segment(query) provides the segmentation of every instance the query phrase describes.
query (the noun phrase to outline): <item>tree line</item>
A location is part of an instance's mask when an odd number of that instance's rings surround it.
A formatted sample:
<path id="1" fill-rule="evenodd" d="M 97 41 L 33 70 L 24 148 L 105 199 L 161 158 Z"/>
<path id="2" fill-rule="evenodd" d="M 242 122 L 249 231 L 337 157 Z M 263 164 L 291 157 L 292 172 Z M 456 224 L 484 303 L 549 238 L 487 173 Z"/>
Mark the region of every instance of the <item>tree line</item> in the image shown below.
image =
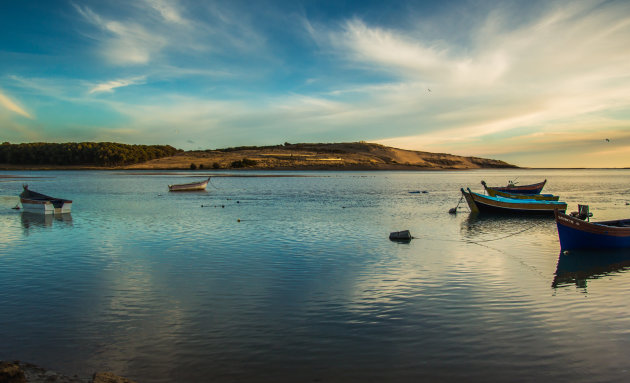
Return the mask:
<path id="1" fill-rule="evenodd" d="M 0 147 L 0 163 L 16 164 L 79 165 L 114 166 L 126 165 L 148 161 L 154 159 L 170 156 L 182 151 L 169 145 L 132 145 L 108 142 L 53 143 L 32 143 L 12 144 L 5 141 Z"/>

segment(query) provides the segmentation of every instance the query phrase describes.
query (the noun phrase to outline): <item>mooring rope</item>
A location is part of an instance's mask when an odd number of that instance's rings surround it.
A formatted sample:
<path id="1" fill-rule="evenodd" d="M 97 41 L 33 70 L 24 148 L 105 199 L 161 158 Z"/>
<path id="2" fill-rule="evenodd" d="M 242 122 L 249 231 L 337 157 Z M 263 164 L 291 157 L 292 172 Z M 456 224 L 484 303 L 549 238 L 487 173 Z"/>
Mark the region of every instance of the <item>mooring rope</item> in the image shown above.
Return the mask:
<path id="1" fill-rule="evenodd" d="M 531 226 L 527 228 L 517 232 L 507 235 L 503 237 L 490 239 L 481 241 L 477 241 L 465 240 L 462 242 L 473 243 L 483 243 L 488 242 L 495 241 L 511 237 L 522 233 L 532 229 L 535 227 L 533 226 Z"/>

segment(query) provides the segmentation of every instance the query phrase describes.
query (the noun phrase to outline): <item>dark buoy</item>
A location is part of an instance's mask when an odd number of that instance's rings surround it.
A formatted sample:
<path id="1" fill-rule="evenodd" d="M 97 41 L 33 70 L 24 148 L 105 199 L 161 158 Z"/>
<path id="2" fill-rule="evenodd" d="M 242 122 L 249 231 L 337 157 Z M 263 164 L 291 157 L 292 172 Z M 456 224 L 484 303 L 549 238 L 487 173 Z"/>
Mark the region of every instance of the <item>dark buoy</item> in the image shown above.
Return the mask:
<path id="1" fill-rule="evenodd" d="M 409 230 L 403 230 L 405 231 L 392 232 L 390 233 L 389 238 L 390 240 L 395 241 L 409 241 L 413 238 L 411 235 Z"/>
<path id="2" fill-rule="evenodd" d="M 449 209 L 449 214 L 456 214 L 457 212 L 457 208 L 453 208 Z"/>

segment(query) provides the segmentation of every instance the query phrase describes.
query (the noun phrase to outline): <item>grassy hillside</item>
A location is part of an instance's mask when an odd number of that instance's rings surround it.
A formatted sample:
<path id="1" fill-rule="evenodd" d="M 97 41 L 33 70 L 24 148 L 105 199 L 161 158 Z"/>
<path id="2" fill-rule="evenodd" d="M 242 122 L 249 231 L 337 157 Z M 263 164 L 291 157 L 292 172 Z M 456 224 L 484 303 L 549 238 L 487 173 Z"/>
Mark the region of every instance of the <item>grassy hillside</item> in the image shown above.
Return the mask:
<path id="1" fill-rule="evenodd" d="M 200 151 L 181 152 L 174 155 L 124 167 L 128 169 L 183 169 L 188 168 L 219 169 L 239 168 L 262 169 L 295 169 L 384 170 L 421 169 L 465 169 L 488 168 L 516 168 L 517 166 L 498 160 L 475 157 L 467 157 L 441 153 L 434 153 L 399 149 L 366 142 L 354 142 L 350 143 L 306 143 L 256 147 L 252 146 Z"/>

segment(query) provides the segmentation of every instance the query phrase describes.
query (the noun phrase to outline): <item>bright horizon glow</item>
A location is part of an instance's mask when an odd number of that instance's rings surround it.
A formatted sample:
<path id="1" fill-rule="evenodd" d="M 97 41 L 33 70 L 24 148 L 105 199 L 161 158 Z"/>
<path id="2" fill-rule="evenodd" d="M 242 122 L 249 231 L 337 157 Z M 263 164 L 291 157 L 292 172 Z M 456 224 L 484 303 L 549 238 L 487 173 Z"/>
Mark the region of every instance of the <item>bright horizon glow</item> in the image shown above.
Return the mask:
<path id="1" fill-rule="evenodd" d="M 55 6 L 44 0 L 6 4 L 0 16 L 0 111 L 1 141 L 24 142 L 113 141 L 132 144 L 169 144 L 186 150 L 304 142 L 368 141 L 405 149 L 498 159 L 524 167 L 630 167 L 630 49 L 630 4 L 626 1 L 559 1 L 509 2 L 471 1 L 423 2 L 323 1 L 197 2 L 192 0 L 82 1 L 55 0 Z"/>

